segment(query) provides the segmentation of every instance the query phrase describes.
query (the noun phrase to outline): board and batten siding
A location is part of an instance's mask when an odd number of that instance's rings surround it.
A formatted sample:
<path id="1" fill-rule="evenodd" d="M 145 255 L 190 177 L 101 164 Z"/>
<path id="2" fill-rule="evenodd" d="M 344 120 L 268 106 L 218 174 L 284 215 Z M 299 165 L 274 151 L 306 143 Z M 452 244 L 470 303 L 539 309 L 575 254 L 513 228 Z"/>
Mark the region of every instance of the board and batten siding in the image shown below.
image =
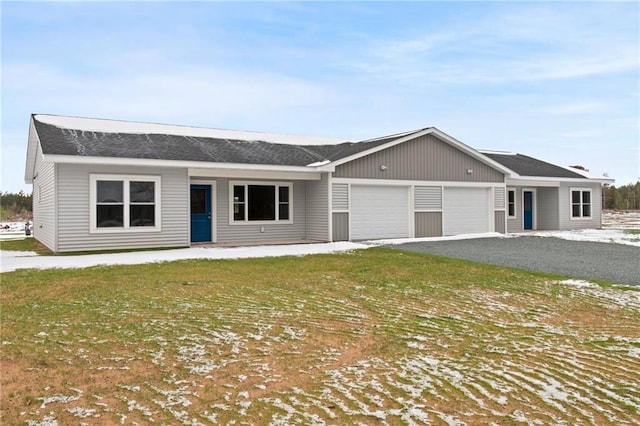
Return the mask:
<path id="1" fill-rule="evenodd" d="M 560 218 L 559 229 L 563 230 L 591 228 L 601 228 L 602 224 L 602 189 L 600 183 L 591 183 L 586 181 L 584 182 L 575 182 L 571 183 L 563 182 L 559 188 L 560 212 Z M 584 219 L 571 219 L 571 189 L 591 189 L 591 205 L 592 217 Z"/>
<path id="2" fill-rule="evenodd" d="M 425 135 L 337 166 L 333 176 L 337 178 L 359 178 L 393 180 L 471 182 L 504 182 L 504 174 L 433 135 Z"/>
<path id="3" fill-rule="evenodd" d="M 333 241 L 349 241 L 349 213 L 345 212 L 337 212 L 332 214 L 332 225 Z"/>
<path id="4" fill-rule="evenodd" d="M 162 247 L 180 247 L 189 245 L 189 202 L 188 178 L 186 169 L 146 167 L 120 167 L 92 165 L 78 165 L 58 164 L 58 212 L 57 216 L 58 252 L 93 250 Z M 138 232 L 90 233 L 90 174 L 138 175 L 161 176 L 161 232 Z"/>
<path id="5" fill-rule="evenodd" d="M 259 183 L 264 181 L 258 179 L 236 179 L 218 178 L 217 183 L 217 196 L 214 209 L 216 213 L 217 243 L 247 243 L 302 240 L 306 238 L 306 181 L 298 181 L 265 180 L 264 182 L 292 183 L 293 217 L 293 223 L 288 224 L 270 223 L 252 223 L 230 224 L 229 215 L 229 180 L 236 181 Z"/>
<path id="6" fill-rule="evenodd" d="M 56 165 L 52 163 L 46 163 L 42 162 L 40 152 L 37 153 L 35 172 L 37 177 L 33 180 L 33 236 L 48 248 L 53 251 L 57 251 L 56 238 L 56 212 L 57 208 L 56 201 Z"/>
<path id="7" fill-rule="evenodd" d="M 504 233 L 506 232 L 505 228 L 506 224 L 505 220 L 506 212 L 502 210 L 503 211 L 495 211 L 494 214 L 494 231 L 500 233 Z"/>
<path id="8" fill-rule="evenodd" d="M 306 239 L 325 242 L 330 240 L 329 223 L 330 212 L 329 209 L 329 174 L 323 173 L 320 181 L 306 181 L 304 186 L 306 206 L 305 204 L 306 218 Z"/>
<path id="9" fill-rule="evenodd" d="M 442 218 L 442 212 L 415 212 L 415 238 L 428 237 L 438 237 L 443 235 Z"/>

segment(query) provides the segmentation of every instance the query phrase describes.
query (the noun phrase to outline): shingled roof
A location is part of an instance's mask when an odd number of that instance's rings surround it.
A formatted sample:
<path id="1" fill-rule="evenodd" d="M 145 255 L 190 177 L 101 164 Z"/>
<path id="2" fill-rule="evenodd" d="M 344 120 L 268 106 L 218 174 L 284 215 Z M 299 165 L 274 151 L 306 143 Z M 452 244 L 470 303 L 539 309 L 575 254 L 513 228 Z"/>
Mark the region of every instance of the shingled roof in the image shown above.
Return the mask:
<path id="1" fill-rule="evenodd" d="M 347 142 L 332 144 L 313 145 L 270 142 L 253 137 L 249 139 L 241 139 L 194 136 L 186 134 L 143 132 L 118 132 L 90 130 L 63 126 L 47 122 L 34 115 L 33 122 L 41 144 L 43 154 L 73 156 L 148 159 L 246 164 L 293 166 L 307 166 L 313 164 L 331 162 L 371 149 L 408 135 L 412 132 L 357 142 Z"/>
<path id="2" fill-rule="evenodd" d="M 531 177 L 577 178 L 587 179 L 585 176 L 562 167 L 549 163 L 524 155 L 512 153 L 503 153 L 481 152 L 486 156 L 522 176 Z"/>

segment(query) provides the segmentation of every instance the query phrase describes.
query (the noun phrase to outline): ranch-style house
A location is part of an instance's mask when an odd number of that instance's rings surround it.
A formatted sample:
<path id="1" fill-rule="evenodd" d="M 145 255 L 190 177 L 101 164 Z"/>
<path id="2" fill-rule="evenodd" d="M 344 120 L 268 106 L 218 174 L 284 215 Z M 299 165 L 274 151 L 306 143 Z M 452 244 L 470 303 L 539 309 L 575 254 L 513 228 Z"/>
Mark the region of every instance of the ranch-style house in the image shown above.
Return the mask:
<path id="1" fill-rule="evenodd" d="M 517 153 L 479 151 L 432 127 L 356 142 L 239 131 L 38 114 L 30 117 L 25 181 L 33 185 L 33 236 L 54 252 L 161 247 L 182 247 L 198 244 L 237 245 L 267 243 L 322 242 L 441 236 L 486 232 L 511 233 L 532 230 L 556 230 L 601 227 L 601 185 L 614 181 L 605 177 L 592 177 L 583 171 L 559 166 Z"/>

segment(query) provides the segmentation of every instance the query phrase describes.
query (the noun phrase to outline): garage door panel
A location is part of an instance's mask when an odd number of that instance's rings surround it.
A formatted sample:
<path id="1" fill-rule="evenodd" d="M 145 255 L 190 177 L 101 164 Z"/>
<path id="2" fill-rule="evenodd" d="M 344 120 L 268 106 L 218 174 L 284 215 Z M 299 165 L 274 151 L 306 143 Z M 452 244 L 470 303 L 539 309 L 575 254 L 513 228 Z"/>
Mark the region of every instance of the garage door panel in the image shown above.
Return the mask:
<path id="1" fill-rule="evenodd" d="M 408 187 L 382 186 L 358 186 L 354 185 L 351 189 L 351 239 L 356 240 L 391 238 L 405 238 L 409 236 L 409 212 Z"/>
<path id="2" fill-rule="evenodd" d="M 485 188 L 445 188 L 444 192 L 443 213 L 443 227 L 444 235 L 454 235 L 474 233 L 482 233 L 490 231 L 489 204 L 489 190 Z"/>

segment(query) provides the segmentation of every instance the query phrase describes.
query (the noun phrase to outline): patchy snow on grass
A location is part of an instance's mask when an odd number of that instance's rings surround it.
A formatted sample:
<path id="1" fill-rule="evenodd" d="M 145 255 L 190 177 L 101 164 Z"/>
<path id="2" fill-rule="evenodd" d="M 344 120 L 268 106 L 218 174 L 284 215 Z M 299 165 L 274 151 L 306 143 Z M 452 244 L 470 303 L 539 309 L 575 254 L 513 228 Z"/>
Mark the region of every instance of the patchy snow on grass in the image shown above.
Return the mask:
<path id="1" fill-rule="evenodd" d="M 195 259 L 235 259 L 292 256 L 301 256 L 315 254 L 323 254 L 352 251 L 369 247 L 363 244 L 348 242 L 336 242 L 332 243 L 324 243 L 235 247 L 196 247 L 181 249 L 100 254 L 61 256 L 39 256 L 35 253 L 30 252 L 0 251 L 1 256 L 0 272 L 8 272 L 20 269 L 82 268 L 101 265 L 131 265 Z"/>
<path id="2" fill-rule="evenodd" d="M 587 229 L 564 231 L 540 231 L 530 232 L 523 234 L 513 234 L 510 236 L 525 236 L 550 237 L 573 241 L 612 243 L 640 247 L 640 235 L 626 232 L 622 229 L 616 229 L 604 228 L 602 229 Z"/>

